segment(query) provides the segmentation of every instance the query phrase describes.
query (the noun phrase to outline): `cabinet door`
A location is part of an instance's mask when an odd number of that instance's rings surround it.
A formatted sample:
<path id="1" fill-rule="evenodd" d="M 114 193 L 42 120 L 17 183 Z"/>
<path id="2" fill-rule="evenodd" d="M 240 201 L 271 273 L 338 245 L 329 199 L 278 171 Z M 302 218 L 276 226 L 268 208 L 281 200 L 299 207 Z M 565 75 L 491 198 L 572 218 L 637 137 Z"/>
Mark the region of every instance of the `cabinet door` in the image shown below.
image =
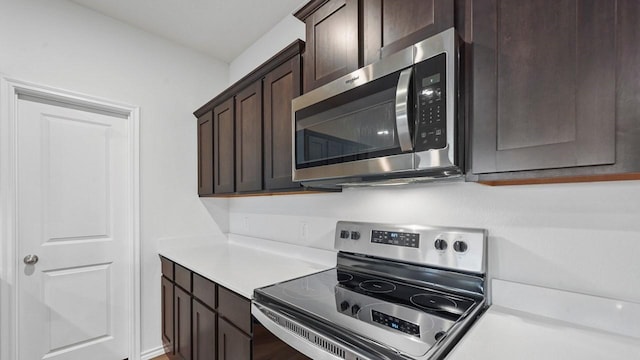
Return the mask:
<path id="1" fill-rule="evenodd" d="M 214 178 L 214 193 L 218 194 L 234 192 L 235 180 L 234 172 L 235 156 L 235 128 L 234 105 L 233 97 L 214 108 L 213 129 L 214 166 L 213 170 Z"/>
<path id="2" fill-rule="evenodd" d="M 216 316 L 215 312 L 196 300 L 193 301 L 192 318 L 192 328 L 193 360 L 216 360 Z"/>
<path id="3" fill-rule="evenodd" d="M 174 301 L 175 339 L 175 354 L 177 359 L 184 360 L 191 360 L 192 349 L 191 344 L 191 298 L 189 294 L 177 286 L 174 288 L 175 294 Z"/>
<path id="4" fill-rule="evenodd" d="M 218 324 L 218 360 L 251 360 L 251 338 L 223 319 L 219 319 Z"/>
<path id="5" fill-rule="evenodd" d="M 473 4 L 473 75 L 471 132 L 472 156 L 471 171 L 477 174 L 482 173 L 572 167 L 615 163 L 616 99 L 616 2 L 605 0 L 550 0 L 522 1 L 476 0 Z"/>
<path id="6" fill-rule="evenodd" d="M 213 113 L 209 112 L 199 118 L 198 119 L 198 193 L 200 196 L 205 195 L 209 195 L 213 193 Z"/>
<path id="7" fill-rule="evenodd" d="M 303 64 L 304 70 L 304 93 L 311 90 L 359 68 L 358 23 L 358 0 L 329 0 L 305 20 L 306 26 L 306 47 Z"/>
<path id="8" fill-rule="evenodd" d="M 261 81 L 257 81 L 236 95 L 236 151 L 236 192 L 262 190 L 262 87 Z"/>
<path id="9" fill-rule="evenodd" d="M 363 49 L 364 65 L 370 64 L 380 59 L 449 28 L 454 26 L 454 1 L 448 0 L 368 0 L 362 2 L 363 24 Z"/>
<path id="10" fill-rule="evenodd" d="M 300 95 L 300 58 L 297 56 L 266 75 L 263 83 L 264 91 L 264 152 L 265 162 L 264 175 L 265 189 L 271 190 L 276 189 L 299 187 L 298 183 L 292 182 L 292 125 L 291 102 L 293 98 Z"/>
<path id="11" fill-rule="evenodd" d="M 173 283 L 163 276 L 161 278 L 161 306 L 162 340 L 166 352 L 173 355 L 174 353 L 174 287 Z"/>

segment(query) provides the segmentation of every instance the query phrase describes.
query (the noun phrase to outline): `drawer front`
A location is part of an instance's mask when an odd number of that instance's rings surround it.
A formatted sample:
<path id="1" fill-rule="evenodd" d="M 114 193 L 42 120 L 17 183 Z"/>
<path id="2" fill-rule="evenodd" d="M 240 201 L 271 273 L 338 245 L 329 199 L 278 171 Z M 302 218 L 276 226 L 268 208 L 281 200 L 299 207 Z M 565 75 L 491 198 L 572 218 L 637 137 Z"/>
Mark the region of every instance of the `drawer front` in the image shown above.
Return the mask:
<path id="1" fill-rule="evenodd" d="M 202 303 L 213 309 L 217 309 L 216 296 L 216 284 L 205 278 L 193 272 L 193 293 L 194 297 L 198 298 Z"/>
<path id="2" fill-rule="evenodd" d="M 183 267 L 178 264 L 175 264 L 174 272 L 175 276 L 174 282 L 191 294 L 192 289 L 191 288 L 191 271 Z"/>
<path id="3" fill-rule="evenodd" d="M 226 319 L 234 325 L 236 326 L 247 334 L 251 334 L 251 301 L 229 290 L 219 286 L 218 291 L 218 312 L 220 316 Z"/>
<path id="4" fill-rule="evenodd" d="M 172 281 L 174 280 L 174 263 L 171 261 L 163 257 L 160 257 L 161 263 L 161 270 L 163 275 L 168 279 Z"/>

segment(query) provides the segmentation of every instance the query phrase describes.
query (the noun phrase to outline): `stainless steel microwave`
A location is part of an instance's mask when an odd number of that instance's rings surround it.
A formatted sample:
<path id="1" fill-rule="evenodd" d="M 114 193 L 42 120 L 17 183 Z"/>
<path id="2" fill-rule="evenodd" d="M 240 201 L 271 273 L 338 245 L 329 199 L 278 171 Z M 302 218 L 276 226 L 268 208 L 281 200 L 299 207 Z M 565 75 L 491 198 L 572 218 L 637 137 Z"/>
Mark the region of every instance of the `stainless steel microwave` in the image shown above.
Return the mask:
<path id="1" fill-rule="evenodd" d="M 459 49 L 455 29 L 451 28 L 436 35 L 294 99 L 292 103 L 292 147 L 293 179 L 309 186 L 329 187 L 347 185 L 421 181 L 427 179 L 455 177 L 462 175 L 463 141 L 459 141 L 463 126 L 459 126 L 457 114 Z"/>

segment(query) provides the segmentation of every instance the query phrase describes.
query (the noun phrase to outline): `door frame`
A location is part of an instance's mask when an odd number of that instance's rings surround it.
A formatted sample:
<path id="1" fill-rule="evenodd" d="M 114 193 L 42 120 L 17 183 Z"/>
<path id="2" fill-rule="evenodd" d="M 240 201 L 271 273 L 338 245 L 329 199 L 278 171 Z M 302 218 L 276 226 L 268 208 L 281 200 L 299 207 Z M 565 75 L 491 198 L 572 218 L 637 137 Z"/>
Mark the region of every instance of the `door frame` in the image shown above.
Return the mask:
<path id="1" fill-rule="evenodd" d="M 126 117 L 128 124 L 128 157 L 129 176 L 127 190 L 127 206 L 131 222 L 127 230 L 129 237 L 127 247 L 128 278 L 127 307 L 129 356 L 129 360 L 139 360 L 141 353 L 141 306 L 140 230 L 139 147 L 139 121 L 140 111 L 139 107 L 115 102 L 87 95 L 9 78 L 0 74 L 0 360 L 11 360 L 17 358 L 18 317 L 15 308 L 18 300 L 17 281 L 18 262 L 17 245 L 17 135 L 16 131 L 18 122 L 17 105 L 19 95 L 28 95 L 68 105 Z"/>

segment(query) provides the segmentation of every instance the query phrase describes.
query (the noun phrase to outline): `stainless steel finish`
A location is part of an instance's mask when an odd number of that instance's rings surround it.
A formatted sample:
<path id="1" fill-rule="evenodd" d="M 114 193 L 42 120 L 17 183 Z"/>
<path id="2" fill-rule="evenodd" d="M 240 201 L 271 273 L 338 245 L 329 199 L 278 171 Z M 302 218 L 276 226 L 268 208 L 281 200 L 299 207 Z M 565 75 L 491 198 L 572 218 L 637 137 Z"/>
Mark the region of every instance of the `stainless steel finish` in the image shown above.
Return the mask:
<path id="1" fill-rule="evenodd" d="M 303 354 L 315 360 L 375 360 L 360 354 L 357 350 L 335 341 L 330 337 L 323 334 L 275 310 L 254 301 L 251 307 L 251 313 L 262 325 L 279 338 Z"/>
<path id="2" fill-rule="evenodd" d="M 419 326 L 421 331 L 418 338 L 427 339 L 434 343 L 435 333 L 442 331 L 446 331 L 453 325 L 453 321 L 442 318 L 437 318 L 417 309 L 380 301 L 380 300 L 350 290 L 342 287 L 336 287 L 336 305 L 346 301 L 351 304 L 358 304 L 360 309 L 355 316 L 364 323 L 370 324 L 381 328 L 388 332 L 388 328 L 375 322 L 372 317 L 372 310 L 376 311 L 399 318 Z M 423 351 L 416 355 L 421 355 L 425 352 Z M 407 338 L 411 339 L 411 335 Z"/>
<path id="3" fill-rule="evenodd" d="M 420 285 L 428 284 L 429 287 L 445 292 L 452 292 L 457 294 L 474 298 L 482 297 L 487 293 L 484 274 L 476 274 L 454 273 L 448 270 L 432 268 L 406 263 L 369 257 L 364 257 L 343 252 L 339 252 L 337 259 L 337 267 L 340 268 L 355 271 L 363 271 L 369 274 L 377 276 L 395 279 L 398 281 Z"/>
<path id="4" fill-rule="evenodd" d="M 404 152 L 412 150 L 413 146 L 409 125 L 409 108 L 408 110 L 410 90 L 409 87 L 413 71 L 413 68 L 409 68 L 401 71 L 396 89 L 396 99 L 395 108 L 397 133 L 401 149 Z"/>
<path id="5" fill-rule="evenodd" d="M 486 230 L 471 228 L 384 224 L 379 223 L 340 221 L 336 224 L 335 249 L 339 250 L 336 268 L 254 290 L 252 310 L 255 318 L 278 337 L 312 359 L 342 360 L 427 360 L 442 359 L 460 339 L 486 308 L 486 236 Z M 427 310 L 407 303 L 417 294 L 435 294 L 457 302 L 458 306 L 440 312 Z M 361 292 L 358 283 L 364 279 L 386 281 L 399 291 L 381 296 L 371 292 Z M 455 253 L 453 243 L 463 241 L 469 246 L 463 253 Z M 371 241 L 373 229 L 388 233 L 375 234 L 391 244 Z M 442 239 L 450 245 L 446 248 L 435 249 L 435 239 Z M 399 319 L 414 326 L 402 330 L 403 323 Z M 352 276 L 356 282 L 344 278 L 344 274 Z M 413 246 L 399 246 L 401 241 Z M 398 232 L 415 234 L 410 236 Z"/>
<path id="6" fill-rule="evenodd" d="M 358 176 L 370 174 L 375 174 L 399 172 L 408 171 L 413 169 L 414 159 L 413 153 L 409 153 L 377 158 L 328 165 L 295 170 L 294 166 L 293 181 L 300 181 L 310 179 L 322 179 L 341 178 L 347 176 Z"/>
<path id="7" fill-rule="evenodd" d="M 432 227 L 413 225 L 400 226 L 396 225 L 376 223 L 352 222 L 339 221 L 336 226 L 334 249 L 351 253 L 363 254 L 382 258 L 411 263 L 479 274 L 484 274 L 486 270 L 486 230 L 481 229 L 450 227 Z M 383 244 L 371 242 L 371 234 L 373 230 L 415 233 L 419 234 L 420 239 L 419 248 L 413 248 Z M 434 244 L 436 239 L 443 239 L 452 245 L 456 241 L 463 241 L 467 243 L 469 249 L 464 253 L 456 253 L 451 245 L 444 251 L 436 249 Z M 360 240 L 340 239 L 340 231 L 360 232 Z"/>
<path id="8" fill-rule="evenodd" d="M 415 157 L 414 162 L 416 170 L 420 170 L 455 167 L 452 161 L 453 151 L 451 147 L 449 142 L 446 147 L 442 149 L 436 149 L 414 153 Z"/>
<path id="9" fill-rule="evenodd" d="M 375 63 L 362 68 L 326 84 L 292 100 L 292 119 L 295 119 L 295 113 L 296 111 L 355 88 L 385 76 L 413 65 L 414 51 L 414 47 L 408 47 L 399 52 L 392 55 Z M 295 121 L 292 121 L 293 125 L 293 132 L 295 135 Z"/>
<path id="10" fill-rule="evenodd" d="M 456 133 L 457 66 L 456 36 L 455 29 L 451 28 L 377 62 L 344 76 L 294 99 L 292 103 L 292 143 L 294 147 L 292 153 L 292 176 L 294 181 L 301 181 L 306 185 L 323 187 L 322 181 L 326 180 L 352 177 L 344 182 L 350 185 L 369 181 L 364 177 L 382 175 L 392 177 L 425 177 L 429 180 L 449 176 L 458 176 L 462 173 L 456 161 L 457 150 Z M 446 124 L 447 144 L 445 148 L 425 151 L 417 153 L 407 153 L 338 164 L 323 165 L 316 167 L 296 169 L 296 119 L 295 115 L 297 111 L 390 74 L 407 68 L 413 65 L 442 53 L 446 53 Z M 396 119 L 401 150 L 406 152 L 414 148 L 410 143 L 411 135 L 407 137 L 408 121 L 406 103 L 403 110 L 402 100 L 396 95 Z M 386 181 L 381 182 L 375 178 L 369 185 L 385 185 Z M 403 70 L 399 80 L 399 85 L 403 85 L 406 81 Z M 345 186 L 338 182 L 332 182 L 333 187 Z M 306 184 L 305 181 L 319 181 L 315 184 Z M 421 181 L 414 179 L 403 183 Z M 410 175 L 414 171 L 416 175 Z"/>
<path id="11" fill-rule="evenodd" d="M 336 181 L 336 184 L 343 188 L 356 187 L 371 187 L 394 186 L 399 186 L 411 184 L 426 183 L 437 181 L 440 182 L 462 182 L 464 179 L 459 171 L 444 171 L 431 174 L 420 173 L 419 176 L 413 177 L 392 177 L 388 179 L 376 180 L 367 179 L 366 181 L 361 178 L 355 179 L 340 179 L 341 181 Z M 303 184 L 314 184 L 311 182 L 306 182 Z M 326 184 L 326 181 L 321 183 Z"/>
<path id="12" fill-rule="evenodd" d="M 455 146 L 456 142 L 454 129 L 455 129 L 456 110 L 455 105 L 457 97 L 456 88 L 457 88 L 456 65 L 458 61 L 456 47 L 456 34 L 454 28 L 451 28 L 434 36 L 420 42 L 414 45 L 415 51 L 414 64 L 442 53 L 446 53 L 446 77 L 447 81 L 446 92 L 446 111 L 447 115 L 446 120 L 448 155 L 447 157 L 450 163 L 455 163 Z M 431 150 L 437 152 L 438 150 Z"/>
<path id="13" fill-rule="evenodd" d="M 34 254 L 31 254 L 24 257 L 23 262 L 28 265 L 35 265 L 39 260 L 38 256 Z"/>

